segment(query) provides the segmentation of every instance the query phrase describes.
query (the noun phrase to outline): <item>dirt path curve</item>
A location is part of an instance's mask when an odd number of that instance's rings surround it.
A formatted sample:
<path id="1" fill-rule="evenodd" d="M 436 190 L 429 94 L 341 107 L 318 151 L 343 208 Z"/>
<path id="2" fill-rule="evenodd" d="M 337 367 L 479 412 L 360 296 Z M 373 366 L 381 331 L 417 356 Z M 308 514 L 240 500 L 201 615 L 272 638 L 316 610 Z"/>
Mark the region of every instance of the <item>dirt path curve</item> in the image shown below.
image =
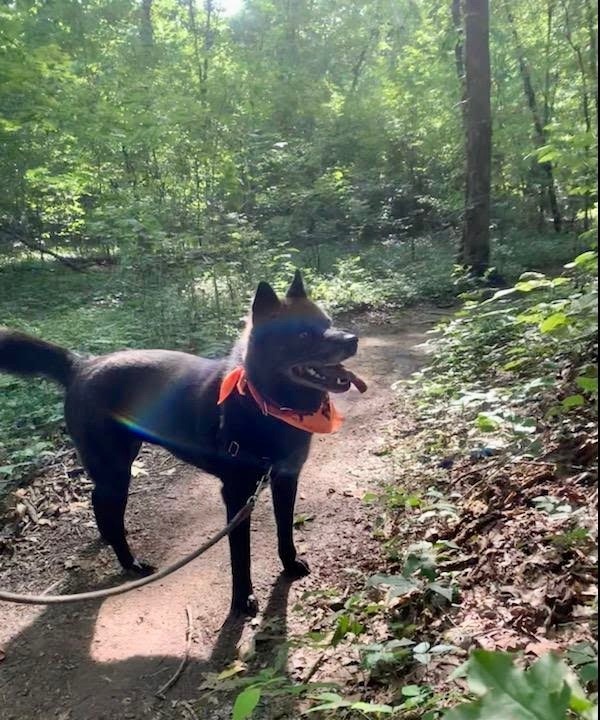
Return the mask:
<path id="1" fill-rule="evenodd" d="M 229 604 L 230 577 L 227 543 L 223 542 L 200 559 L 160 583 L 101 603 L 49 608 L 32 608 L 0 604 L 0 720 L 120 720 L 169 718 L 169 702 L 158 700 L 153 694 L 173 673 L 185 648 L 186 606 L 191 610 L 194 629 L 190 664 L 168 698 L 192 698 L 207 671 L 220 669 L 235 654 L 237 645 L 262 622 L 224 624 Z M 407 376 L 421 363 L 420 343 L 440 312 L 420 309 L 387 320 L 364 316 L 352 323 L 361 336 L 359 355 L 352 365 L 370 386 L 366 396 L 351 392 L 335 401 L 347 420 L 339 435 L 316 438 L 301 480 L 297 512 L 307 520 L 297 532 L 297 548 L 311 562 L 312 576 L 291 586 L 280 578 L 270 498 L 265 492 L 253 518 L 252 550 L 255 591 L 265 618 L 276 616 L 287 620 L 288 629 L 302 630 L 302 614 L 292 610 L 306 588 L 341 587 L 356 555 L 364 556 L 373 541 L 361 497 L 386 475 L 385 460 L 373 453 L 392 415 L 390 383 Z M 218 482 L 152 448 L 141 455 L 139 474 L 134 480 L 128 515 L 131 540 L 142 556 L 161 566 L 178 558 L 208 538 L 225 523 Z M 75 508 L 50 529 L 43 528 L 35 541 L 20 547 L 12 562 L 0 564 L 0 586 L 37 592 L 59 582 L 58 592 L 72 592 L 119 581 L 111 554 L 97 545 L 89 507 Z M 215 709 L 208 717 L 222 717 Z"/>

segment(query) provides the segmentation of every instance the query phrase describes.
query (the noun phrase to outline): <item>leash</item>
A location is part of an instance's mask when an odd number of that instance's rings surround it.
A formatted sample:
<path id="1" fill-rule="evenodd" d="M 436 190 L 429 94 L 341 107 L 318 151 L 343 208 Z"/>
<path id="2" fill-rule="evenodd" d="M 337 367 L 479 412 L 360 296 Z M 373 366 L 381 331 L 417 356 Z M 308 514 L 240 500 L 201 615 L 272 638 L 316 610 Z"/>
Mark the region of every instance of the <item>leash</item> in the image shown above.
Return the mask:
<path id="1" fill-rule="evenodd" d="M 222 539 L 230 534 L 234 529 L 251 516 L 261 493 L 270 481 L 273 467 L 271 465 L 261 477 L 254 493 L 226 526 L 198 548 L 186 555 L 182 559 L 147 577 L 121 584 L 116 587 L 93 591 L 63 595 L 30 595 L 10 592 L 0 590 L 0 601 L 32 605 L 55 605 L 102 599 L 126 593 L 162 579 L 180 569 L 209 550 Z"/>

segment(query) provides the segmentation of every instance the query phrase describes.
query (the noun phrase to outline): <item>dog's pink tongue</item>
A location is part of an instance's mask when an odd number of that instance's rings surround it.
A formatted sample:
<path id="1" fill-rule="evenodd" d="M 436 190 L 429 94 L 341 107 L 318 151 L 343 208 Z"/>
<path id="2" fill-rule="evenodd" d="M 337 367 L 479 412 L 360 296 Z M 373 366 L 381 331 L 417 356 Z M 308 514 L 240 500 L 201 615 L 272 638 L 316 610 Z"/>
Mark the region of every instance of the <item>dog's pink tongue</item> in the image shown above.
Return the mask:
<path id="1" fill-rule="evenodd" d="M 367 391 L 367 384 L 363 380 L 353 373 L 347 370 L 349 378 L 351 382 L 357 389 L 361 394 Z"/>

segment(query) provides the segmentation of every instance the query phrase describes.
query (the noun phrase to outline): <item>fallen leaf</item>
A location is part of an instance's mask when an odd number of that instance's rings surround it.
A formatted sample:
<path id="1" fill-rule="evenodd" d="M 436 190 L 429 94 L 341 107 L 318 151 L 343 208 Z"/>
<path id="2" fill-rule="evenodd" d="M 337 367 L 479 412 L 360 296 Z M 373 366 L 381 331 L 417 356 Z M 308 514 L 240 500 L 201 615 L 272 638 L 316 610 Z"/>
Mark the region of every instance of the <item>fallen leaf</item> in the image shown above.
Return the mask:
<path id="1" fill-rule="evenodd" d="M 133 478 L 145 476 L 148 476 L 148 471 L 144 467 L 140 461 L 134 461 L 131 468 L 131 475 Z"/>

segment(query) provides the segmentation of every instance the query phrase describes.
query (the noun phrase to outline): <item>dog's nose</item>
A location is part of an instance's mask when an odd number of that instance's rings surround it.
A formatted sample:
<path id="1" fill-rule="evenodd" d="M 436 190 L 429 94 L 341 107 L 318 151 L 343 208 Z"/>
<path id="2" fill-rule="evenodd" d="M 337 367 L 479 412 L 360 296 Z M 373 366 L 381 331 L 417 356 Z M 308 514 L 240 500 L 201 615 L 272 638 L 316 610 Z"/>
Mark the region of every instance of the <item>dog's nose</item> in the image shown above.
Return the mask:
<path id="1" fill-rule="evenodd" d="M 357 352 L 358 344 L 358 337 L 352 334 L 348 333 L 343 333 L 343 337 L 342 340 L 344 344 L 347 348 L 349 353 L 354 354 Z"/>
<path id="2" fill-rule="evenodd" d="M 350 333 L 344 331 L 333 329 L 329 329 L 325 331 L 324 336 L 326 340 L 333 343 L 338 347 L 342 347 L 348 356 L 354 355 L 356 353 L 358 345 L 358 337 Z"/>

